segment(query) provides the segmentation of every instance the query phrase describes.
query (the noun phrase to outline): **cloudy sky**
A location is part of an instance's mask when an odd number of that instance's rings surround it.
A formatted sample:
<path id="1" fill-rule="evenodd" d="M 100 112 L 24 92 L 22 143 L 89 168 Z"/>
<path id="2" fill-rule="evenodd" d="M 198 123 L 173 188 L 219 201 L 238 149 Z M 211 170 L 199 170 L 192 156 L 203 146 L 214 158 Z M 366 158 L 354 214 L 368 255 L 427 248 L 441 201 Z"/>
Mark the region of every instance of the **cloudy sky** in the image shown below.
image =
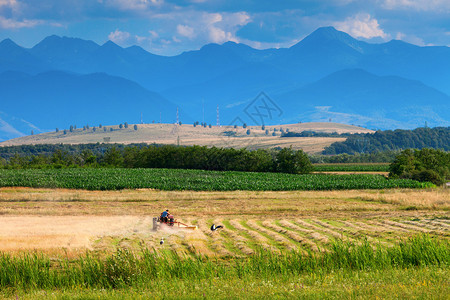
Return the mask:
<path id="1" fill-rule="evenodd" d="M 8 38 L 25 47 L 31 47 L 47 36 L 53 34 L 92 40 L 100 44 L 110 40 L 122 46 L 139 45 L 150 52 L 165 55 L 174 55 L 189 50 L 195 50 L 208 43 L 223 43 L 227 41 L 241 42 L 260 49 L 275 47 L 288 47 L 294 44 L 319 27 L 326 26 L 333 26 L 352 35 L 353 37 L 371 42 L 381 42 L 393 39 L 398 39 L 418 45 L 439 45 L 450 46 L 450 0 L 0 0 L 0 40 Z"/>

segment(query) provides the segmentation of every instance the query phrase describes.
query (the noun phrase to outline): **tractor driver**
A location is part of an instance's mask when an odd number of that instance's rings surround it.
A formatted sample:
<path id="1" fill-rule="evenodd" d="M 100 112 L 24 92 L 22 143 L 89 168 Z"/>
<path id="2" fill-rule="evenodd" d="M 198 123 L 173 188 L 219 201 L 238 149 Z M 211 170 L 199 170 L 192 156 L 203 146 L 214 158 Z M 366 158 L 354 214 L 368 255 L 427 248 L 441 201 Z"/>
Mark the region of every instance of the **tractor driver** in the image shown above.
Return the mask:
<path id="1" fill-rule="evenodd" d="M 161 222 L 165 223 L 169 222 L 168 221 L 169 210 L 167 208 L 167 210 L 162 212 L 160 217 L 161 221 Z"/>

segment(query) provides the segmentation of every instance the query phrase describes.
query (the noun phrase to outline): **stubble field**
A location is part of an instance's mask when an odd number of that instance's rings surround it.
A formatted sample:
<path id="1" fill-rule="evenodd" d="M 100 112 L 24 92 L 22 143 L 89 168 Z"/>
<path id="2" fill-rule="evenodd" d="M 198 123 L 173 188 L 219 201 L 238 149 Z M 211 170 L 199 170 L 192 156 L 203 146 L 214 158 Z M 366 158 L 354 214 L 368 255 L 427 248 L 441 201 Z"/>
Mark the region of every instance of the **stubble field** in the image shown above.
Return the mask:
<path id="1" fill-rule="evenodd" d="M 135 248 L 139 245 L 158 249 L 173 249 L 180 253 L 191 254 L 199 253 L 211 256 L 239 256 L 251 254 L 259 247 L 277 252 L 288 250 L 311 250 L 326 249 L 331 240 L 338 238 L 353 241 L 364 238 L 374 242 L 388 245 L 402 237 L 409 236 L 419 233 L 426 233 L 446 239 L 449 235 L 450 225 L 449 214 L 450 202 L 449 189 L 411 190 L 292 191 L 286 192 L 256 192 L 244 191 L 222 192 L 165 191 L 149 190 L 95 191 L 54 189 L 2 188 L 0 192 L 0 250 L 17 252 L 22 250 L 39 249 L 52 252 L 64 251 L 105 250 L 113 251 L 117 247 Z M 199 226 L 197 231 L 189 231 L 169 228 L 155 233 L 152 229 L 152 218 L 158 216 L 164 209 L 169 209 L 179 221 Z M 208 228 L 214 223 L 226 226 L 222 231 L 213 232 Z M 167 242 L 160 248 L 159 242 L 162 236 Z"/>
<path id="2" fill-rule="evenodd" d="M 448 293 L 448 257 L 436 265 L 425 265 L 414 267 L 374 267 L 370 268 L 338 267 L 331 261 L 331 268 L 319 264 L 294 276 L 277 269 L 251 275 L 256 269 L 247 265 L 251 256 L 258 260 L 261 253 L 273 253 L 274 257 L 260 260 L 281 258 L 274 265 L 290 260 L 289 253 L 299 253 L 307 261 L 329 254 L 335 261 L 336 241 L 343 241 L 345 245 L 369 245 L 374 249 L 397 249 L 398 243 L 424 234 L 433 240 L 448 243 L 450 232 L 450 195 L 448 189 L 399 189 L 377 190 L 256 192 L 246 191 L 208 192 L 180 191 L 163 191 L 146 189 L 111 191 L 17 188 L 0 188 L 0 251 L 4 257 L 26 257 L 31 254 L 38 260 L 39 255 L 50 258 L 49 263 L 68 260 L 72 262 L 56 268 L 66 268 L 98 256 L 101 264 L 124 262 L 122 251 L 140 253 L 145 249 L 158 254 L 157 265 L 166 262 L 165 255 L 176 253 L 181 257 L 193 259 L 189 266 L 178 263 L 166 266 L 174 271 L 162 270 L 145 275 L 145 280 L 120 284 L 114 289 L 94 288 L 83 280 L 78 285 L 76 278 L 67 283 L 50 283 L 27 288 L 30 284 L 17 282 L 2 291 L 3 297 L 40 298 L 145 298 L 151 296 L 193 298 L 211 297 L 219 299 L 244 298 L 243 291 L 246 298 L 280 297 L 287 298 L 355 298 L 378 297 L 389 298 L 408 297 L 425 298 L 430 295 L 440 298 Z M 167 228 L 152 232 L 152 218 L 168 208 L 178 221 L 199 226 L 195 231 Z M 250 275 L 239 275 L 239 261 L 247 268 Z M 224 225 L 223 229 L 213 232 L 209 229 L 211 224 Z M 144 254 L 143 262 L 147 268 L 149 254 Z M 184 270 L 191 268 L 195 275 Z M 3 259 L 4 269 L 9 268 Z M 211 279 L 208 272 L 216 275 Z M 208 259 L 197 260 L 206 255 Z M 162 237 L 165 244 L 159 244 Z"/>

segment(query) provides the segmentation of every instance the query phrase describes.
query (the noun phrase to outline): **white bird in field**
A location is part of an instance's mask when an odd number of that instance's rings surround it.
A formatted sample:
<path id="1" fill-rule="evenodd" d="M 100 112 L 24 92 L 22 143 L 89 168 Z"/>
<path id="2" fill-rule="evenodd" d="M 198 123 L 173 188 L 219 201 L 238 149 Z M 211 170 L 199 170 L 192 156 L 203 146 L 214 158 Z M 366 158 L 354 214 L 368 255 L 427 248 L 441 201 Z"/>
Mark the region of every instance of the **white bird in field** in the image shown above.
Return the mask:
<path id="1" fill-rule="evenodd" d="M 213 224 L 210 229 L 212 230 L 210 231 L 215 231 L 220 228 L 224 228 L 223 227 L 222 225 L 215 226 L 217 225 Z"/>
<path id="2" fill-rule="evenodd" d="M 164 243 L 164 238 L 161 238 L 160 243 L 160 245 L 163 245 Z"/>

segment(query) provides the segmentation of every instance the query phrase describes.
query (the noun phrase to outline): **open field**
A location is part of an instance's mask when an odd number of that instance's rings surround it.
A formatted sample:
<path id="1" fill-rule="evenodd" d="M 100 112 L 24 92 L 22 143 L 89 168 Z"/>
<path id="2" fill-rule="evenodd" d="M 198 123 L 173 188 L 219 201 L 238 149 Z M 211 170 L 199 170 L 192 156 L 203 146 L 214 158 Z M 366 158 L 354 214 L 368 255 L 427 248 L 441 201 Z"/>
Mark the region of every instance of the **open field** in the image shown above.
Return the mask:
<path id="1" fill-rule="evenodd" d="M 258 245 L 276 251 L 326 248 L 331 239 L 338 238 L 356 240 L 365 237 L 372 241 L 390 244 L 399 238 L 420 233 L 427 233 L 448 239 L 450 227 L 449 215 L 450 203 L 450 189 L 414 190 L 364 190 L 316 192 L 252 192 L 246 191 L 224 192 L 185 192 L 142 190 L 104 191 L 66 190 L 16 188 L 1 188 L 0 193 L 0 251 L 19 251 L 23 249 L 40 249 L 52 252 L 62 248 L 76 251 L 82 249 L 113 249 L 118 246 L 133 247 L 143 242 L 147 247 L 156 247 L 161 237 L 167 238 L 163 249 L 175 249 L 183 253 L 198 252 L 214 256 L 245 255 L 253 253 Z M 173 230 L 158 232 L 151 231 L 152 217 L 157 216 L 164 208 L 169 208 L 180 221 L 199 225 L 199 230 L 192 232 Z M 226 225 L 224 230 L 212 233 L 208 227 L 213 223 Z"/>
<path id="2" fill-rule="evenodd" d="M 140 190 L 98 191 L 55 189 L 0 188 L 0 260 L 3 270 L 20 268 L 22 276 L 12 277 L 0 272 L 0 282 L 3 287 L 0 297 L 41 298 L 79 297 L 110 298 L 182 297 L 187 298 L 242 298 L 242 292 L 249 293 L 246 298 L 276 297 L 291 298 L 360 298 L 371 297 L 396 298 L 400 297 L 441 298 L 449 293 L 448 244 L 450 233 L 450 194 L 448 189 L 409 190 L 405 189 L 377 190 L 259 192 L 244 191 L 212 192 Z M 155 232 L 151 231 L 152 217 L 169 208 L 178 220 L 199 226 L 199 230 L 189 231 L 170 228 Z M 176 253 L 193 261 L 173 263 L 163 257 Z M 142 251 L 151 249 L 141 254 L 139 260 L 122 251 Z M 209 228 L 212 223 L 224 225 L 224 229 L 212 233 Z M 372 247 L 381 253 L 374 257 L 359 252 L 372 252 Z M 408 238 L 414 239 L 404 245 L 401 251 L 397 243 Z M 198 260 L 199 254 L 209 256 L 215 260 Z M 400 268 L 391 265 L 390 259 L 402 264 Z M 425 233 L 431 240 L 415 239 Z M 353 254 L 351 244 L 361 248 Z M 346 265 L 351 261 L 359 261 L 358 265 Z M 153 248 L 159 255 L 153 259 Z M 162 245 L 158 244 L 162 237 L 166 242 Z M 336 244 L 335 240 L 343 240 L 344 244 Z M 293 249 L 299 256 L 289 254 Z M 312 258 L 306 253 L 317 253 Z M 56 264 L 58 273 L 51 266 Z M 260 258 L 261 248 L 265 254 Z M 266 265 L 273 268 L 260 268 Z"/>
<path id="3" fill-rule="evenodd" d="M 130 144 L 131 143 L 155 143 L 159 144 L 192 145 L 241 148 L 256 149 L 263 148 L 288 147 L 292 145 L 292 149 L 302 149 L 308 153 L 319 153 L 327 146 L 339 141 L 344 141 L 346 138 L 322 138 L 302 137 L 280 138 L 280 129 L 296 132 L 306 131 L 349 133 L 367 133 L 373 131 L 360 127 L 335 123 L 301 123 L 265 127 L 270 132 L 267 136 L 260 126 L 249 126 L 245 129 L 241 127 L 235 128 L 231 126 L 216 126 L 208 127 L 194 126 L 190 124 L 177 125 L 173 124 L 138 124 L 138 131 L 133 130 L 134 125 L 130 124 L 128 129 L 119 129 L 118 125 L 110 126 L 105 126 L 108 130 L 98 129 L 94 133 L 91 127 L 89 130 L 77 129 L 64 135 L 62 128 L 58 133 L 52 132 L 18 138 L 0 143 L 0 146 L 7 146 L 33 144 L 50 144 L 59 143 L 70 144 L 101 143 L 105 142 Z M 278 130 L 276 136 L 272 136 L 274 127 Z M 232 132 L 233 136 L 228 136 L 223 133 L 227 131 Z M 250 136 L 246 134 L 248 128 L 251 132 Z M 115 131 L 108 131 L 111 127 Z"/>
<path id="4" fill-rule="evenodd" d="M 20 274 L 30 273 L 24 277 L 12 277 L 0 272 L 0 282 L 3 287 L 0 297 L 41 298 L 75 297 L 112 298 L 180 297 L 189 298 L 242 298 L 242 292 L 248 293 L 247 298 L 275 297 L 292 298 L 349 298 L 382 297 L 386 298 L 411 297 L 425 298 L 431 296 L 441 298 L 449 293 L 448 244 L 450 233 L 450 189 L 413 190 L 409 189 L 328 191 L 288 191 L 280 192 L 242 191 L 212 192 L 198 191 L 164 191 L 144 189 L 111 191 L 17 188 L 0 188 L 0 264 L 4 270 L 21 268 Z M 169 228 L 156 232 L 152 232 L 152 218 L 167 208 L 181 221 L 199 226 L 195 232 Z M 381 251 L 377 256 L 345 257 L 349 243 L 361 247 L 359 251 Z M 173 264 L 162 257 L 174 253 L 193 260 Z M 144 248 L 151 251 L 140 254 L 139 261 L 123 251 L 141 252 Z M 209 228 L 212 223 L 224 225 L 224 229 L 212 233 Z M 401 252 L 398 243 L 408 238 L 414 239 Z M 390 255 L 397 264 L 402 261 L 403 268 L 391 267 Z M 415 239 L 425 233 L 432 241 Z M 361 267 L 346 264 L 356 259 Z M 214 260 L 199 259 L 199 254 L 208 256 Z M 338 256 L 346 266 L 338 267 Z M 290 254 L 292 250 L 298 252 L 301 258 Z M 439 261 L 427 260 L 437 255 Z M 59 271 L 55 272 L 51 266 L 56 264 Z M 343 240 L 344 244 L 335 244 L 335 240 Z M 317 257 L 309 257 L 307 253 L 316 253 Z M 264 256 L 259 256 L 261 249 L 266 250 Z M 166 242 L 162 245 L 158 244 L 162 237 Z M 153 258 L 153 248 L 159 257 Z M 265 265 L 274 267 L 259 270 Z M 418 258 L 408 258 L 410 254 Z M 289 266 L 298 266 L 291 270 Z"/>

